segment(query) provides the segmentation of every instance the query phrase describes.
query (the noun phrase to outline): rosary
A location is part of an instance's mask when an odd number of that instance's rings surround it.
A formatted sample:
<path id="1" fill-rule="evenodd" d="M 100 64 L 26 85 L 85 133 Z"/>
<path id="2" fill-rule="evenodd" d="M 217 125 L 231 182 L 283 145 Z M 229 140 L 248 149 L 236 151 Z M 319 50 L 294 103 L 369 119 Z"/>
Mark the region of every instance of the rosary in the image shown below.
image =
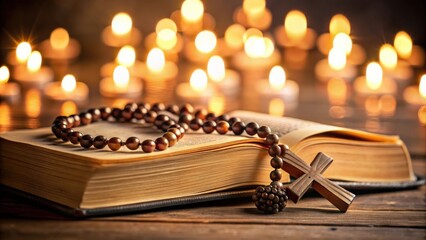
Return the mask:
<path id="1" fill-rule="evenodd" d="M 219 134 L 226 134 L 230 132 L 236 135 L 240 135 L 244 132 L 250 136 L 257 136 L 265 140 L 265 144 L 268 148 L 268 152 L 271 157 L 270 164 L 274 169 L 270 174 L 271 184 L 257 187 L 252 197 L 257 208 L 266 213 L 278 213 L 284 209 L 289 199 L 296 203 L 307 191 L 311 187 L 328 200 L 342 212 L 346 212 L 353 200 L 355 195 L 321 175 L 333 161 L 330 157 L 320 152 L 309 165 L 290 150 L 287 145 L 279 143 L 279 135 L 272 133 L 268 126 L 260 126 L 255 122 L 244 123 L 237 117 L 230 117 L 226 114 L 218 116 L 203 109 L 195 110 L 189 103 L 182 106 L 172 105 L 166 106 L 161 103 L 150 104 L 146 103 L 127 103 L 123 109 L 105 107 L 97 109 L 91 109 L 85 112 L 68 116 L 58 116 L 52 124 L 52 132 L 58 139 L 75 144 L 87 149 L 93 147 L 100 150 L 107 146 L 111 151 L 116 151 L 125 146 L 132 151 L 140 149 L 147 154 L 156 151 L 163 151 L 177 144 L 188 130 L 196 131 L 200 129 L 205 133 L 209 134 L 215 131 Z M 108 121 L 113 119 L 117 121 L 129 121 L 136 120 L 151 124 L 165 133 L 154 140 L 150 139 L 142 140 L 136 137 L 129 137 L 124 141 L 118 137 L 107 138 L 101 135 L 94 137 L 75 130 L 73 128 L 89 124 L 101 120 Z M 281 181 L 282 174 L 280 168 L 296 179 L 289 186 L 284 187 Z M 178 120 L 173 120 L 167 113 L 177 116 Z"/>

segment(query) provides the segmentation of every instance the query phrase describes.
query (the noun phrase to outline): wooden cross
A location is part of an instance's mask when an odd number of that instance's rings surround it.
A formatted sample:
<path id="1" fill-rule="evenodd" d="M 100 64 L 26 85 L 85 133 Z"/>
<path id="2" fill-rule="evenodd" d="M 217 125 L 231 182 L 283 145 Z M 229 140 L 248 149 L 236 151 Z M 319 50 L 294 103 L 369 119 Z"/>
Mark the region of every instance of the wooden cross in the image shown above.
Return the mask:
<path id="1" fill-rule="evenodd" d="M 297 203 L 298 201 L 306 192 L 311 187 L 328 200 L 342 212 L 346 212 L 355 197 L 355 195 L 326 178 L 321 175 L 328 167 L 332 163 L 333 159 L 321 152 L 315 157 L 310 166 L 304 161 L 291 151 L 286 151 L 283 160 L 283 165 L 282 169 L 289 173 L 293 177 L 297 178 L 294 182 L 289 185 L 286 191 L 288 196 L 293 202 Z"/>

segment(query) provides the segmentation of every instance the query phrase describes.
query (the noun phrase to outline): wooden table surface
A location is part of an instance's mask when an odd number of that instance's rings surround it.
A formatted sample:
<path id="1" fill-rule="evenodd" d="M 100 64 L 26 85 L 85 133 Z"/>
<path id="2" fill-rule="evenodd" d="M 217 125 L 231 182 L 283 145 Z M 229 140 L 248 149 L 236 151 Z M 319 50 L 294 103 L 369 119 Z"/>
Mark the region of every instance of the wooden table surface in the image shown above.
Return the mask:
<path id="1" fill-rule="evenodd" d="M 2 191 L 0 193 L 0 239 L 114 239 L 165 238 L 188 239 L 201 238 L 205 239 L 236 238 L 275 238 L 280 239 L 287 237 L 294 239 L 320 238 L 325 239 L 341 238 L 350 239 L 426 239 L 426 186 L 418 188 L 399 191 L 365 192 L 355 192 L 357 196 L 347 213 L 340 213 L 326 200 L 313 193 L 306 195 L 297 205 L 290 202 L 284 212 L 276 215 L 266 215 L 258 213 L 254 208 L 249 199 L 206 203 L 119 216 L 94 218 L 81 220 L 70 219 L 41 206 Z M 332 117 L 326 95 L 322 87 L 310 82 L 302 91 L 301 100 L 298 108 L 292 111 L 286 111 L 285 115 L 326 123 L 389 134 L 398 134 L 406 143 L 413 158 L 415 173 L 419 176 L 426 177 L 426 127 L 419 124 L 417 118 L 417 109 L 400 102 L 395 112 L 390 116 L 370 116 L 350 99 L 344 108 L 347 114 L 340 118 Z M 47 126 L 54 117 L 59 114 L 61 105 L 41 98 L 39 104 L 32 99 L 23 98 L 16 103 L 0 102 L 0 132 L 17 129 Z M 78 108 L 82 110 L 109 102 L 92 94 L 90 104 Z M 237 105 L 237 108 L 251 108 L 249 103 Z M 257 108 L 262 112 L 268 112 L 267 109 Z M 97 84 L 91 84 L 92 92 Z M 36 107 L 40 108 L 38 112 L 34 113 Z"/>

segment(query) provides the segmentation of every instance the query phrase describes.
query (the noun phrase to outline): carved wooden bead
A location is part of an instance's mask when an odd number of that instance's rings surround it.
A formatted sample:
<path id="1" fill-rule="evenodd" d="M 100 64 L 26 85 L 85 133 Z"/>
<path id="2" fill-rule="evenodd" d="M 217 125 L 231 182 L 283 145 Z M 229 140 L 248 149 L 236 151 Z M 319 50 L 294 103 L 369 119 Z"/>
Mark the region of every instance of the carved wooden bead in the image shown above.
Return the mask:
<path id="1" fill-rule="evenodd" d="M 89 109 L 88 112 L 89 113 L 92 115 L 92 122 L 94 122 L 98 121 L 101 117 L 101 112 L 100 110 L 96 108 L 91 108 L 93 109 Z"/>
<path id="2" fill-rule="evenodd" d="M 112 109 L 108 107 L 105 107 L 100 109 L 101 114 L 101 118 L 102 120 L 106 120 L 110 117 L 112 110 Z"/>
<path id="3" fill-rule="evenodd" d="M 231 117 L 228 121 L 229 125 L 230 123 L 231 128 L 235 122 L 239 122 L 242 120 L 240 118 L 236 117 Z"/>
<path id="4" fill-rule="evenodd" d="M 112 118 L 113 117 L 118 121 L 122 116 L 122 110 L 118 108 L 113 108 L 111 114 Z"/>
<path id="5" fill-rule="evenodd" d="M 124 117 L 124 120 L 129 121 L 131 120 L 133 116 L 133 112 L 131 108 L 124 108 L 126 109 L 122 110 L 121 115 L 123 119 Z"/>
<path id="6" fill-rule="evenodd" d="M 270 162 L 270 165 L 274 168 L 278 169 L 282 168 L 283 164 L 283 159 L 281 157 L 277 156 L 276 156 L 272 158 Z"/>
<path id="7" fill-rule="evenodd" d="M 280 143 L 279 142 L 279 136 L 276 134 L 271 134 L 267 135 L 267 136 L 265 140 L 266 144 L 270 146 L 276 144 Z"/>
<path id="8" fill-rule="evenodd" d="M 93 143 L 93 139 L 91 135 L 87 134 L 85 135 L 83 135 L 80 140 L 80 144 L 83 148 L 87 148 L 86 149 L 91 147 Z"/>
<path id="9" fill-rule="evenodd" d="M 92 121 L 92 115 L 90 113 L 86 112 L 87 113 L 82 113 L 79 115 L 81 120 L 81 125 L 87 125 L 91 123 Z"/>
<path id="10" fill-rule="evenodd" d="M 129 137 L 126 141 L 126 143 L 125 144 L 128 149 L 133 150 L 137 150 L 139 147 L 140 143 L 140 139 L 136 137 Z"/>
<path id="11" fill-rule="evenodd" d="M 156 147 L 156 143 L 152 140 L 147 139 L 149 140 L 144 140 L 141 145 L 142 150 L 146 153 L 150 153 L 154 151 Z"/>
<path id="12" fill-rule="evenodd" d="M 175 145 L 177 143 L 178 139 L 176 135 L 172 132 L 169 131 L 167 132 L 162 136 L 168 140 L 168 146 L 171 147 Z"/>
<path id="13" fill-rule="evenodd" d="M 184 113 L 188 113 L 192 114 L 194 111 L 194 109 L 192 105 L 190 104 L 185 104 L 181 107 L 180 112 L 180 114 Z"/>
<path id="14" fill-rule="evenodd" d="M 251 136 L 256 135 L 259 128 L 259 125 L 258 124 L 254 122 L 251 122 L 247 124 L 246 129 L 246 133 Z"/>
<path id="15" fill-rule="evenodd" d="M 226 134 L 229 130 L 230 127 L 228 122 L 224 120 L 220 121 L 219 121 L 216 126 L 216 131 L 220 134 Z"/>
<path id="16" fill-rule="evenodd" d="M 166 108 L 166 112 L 167 111 L 173 114 L 178 115 L 180 110 L 178 106 L 174 104 L 170 105 Z"/>
<path id="17" fill-rule="evenodd" d="M 166 109 L 165 105 L 162 103 L 156 103 L 152 105 L 151 110 L 158 112 L 163 111 Z"/>
<path id="18" fill-rule="evenodd" d="M 238 121 L 240 122 L 235 122 L 232 126 L 232 130 L 235 135 L 241 135 L 244 131 L 246 126 L 244 122 Z"/>
<path id="19" fill-rule="evenodd" d="M 196 131 L 201 128 L 202 124 L 203 126 L 203 121 L 199 118 L 195 118 L 191 120 L 189 125 L 191 129 L 192 130 Z"/>
<path id="20" fill-rule="evenodd" d="M 258 130 L 258 133 L 257 133 L 260 138 L 265 138 L 271 133 L 271 129 L 269 127 L 265 126 L 261 126 Z"/>
<path id="21" fill-rule="evenodd" d="M 216 122 L 213 120 L 208 120 L 204 122 L 202 127 L 204 132 L 210 134 L 208 133 L 212 133 L 216 128 Z"/>
<path id="22" fill-rule="evenodd" d="M 116 151 L 120 149 L 122 145 L 122 140 L 120 138 L 116 137 L 113 137 L 109 139 L 107 145 L 108 143 L 108 146 L 111 150 Z"/>
<path id="23" fill-rule="evenodd" d="M 156 147 L 155 148 L 160 151 L 166 150 L 167 149 L 169 144 L 168 140 L 164 137 L 160 137 L 156 139 L 155 142 Z"/>
<path id="24" fill-rule="evenodd" d="M 276 170 L 271 171 L 270 175 L 270 179 L 273 181 L 277 181 L 281 180 L 282 176 L 282 174 L 280 170 L 278 169 L 274 169 Z"/>
<path id="25" fill-rule="evenodd" d="M 196 111 L 194 115 L 197 118 L 201 118 L 199 119 L 205 120 L 206 118 L 207 113 L 208 115 L 208 111 L 204 109 L 200 109 Z"/>
<path id="26" fill-rule="evenodd" d="M 152 111 L 148 111 L 144 117 L 145 122 L 149 123 L 153 123 L 158 115 L 156 112 L 151 110 Z"/>
<path id="27" fill-rule="evenodd" d="M 81 133 L 77 131 L 73 131 L 75 132 L 71 132 L 68 134 L 68 138 L 71 143 L 75 144 L 79 144 L 79 141 L 82 136 L 83 136 L 82 133 Z"/>
<path id="28" fill-rule="evenodd" d="M 177 128 L 171 128 L 167 130 L 169 131 L 167 132 L 170 132 L 174 134 L 177 138 L 179 141 L 182 137 L 182 134 L 180 130 Z"/>
<path id="29" fill-rule="evenodd" d="M 62 129 L 61 134 L 61 139 L 66 142 L 70 140 L 69 139 L 68 137 L 70 133 L 74 132 L 74 130 L 70 128 L 64 128 L 66 129 Z"/>
<path id="30" fill-rule="evenodd" d="M 281 149 L 280 145 L 276 144 L 274 144 L 270 146 L 268 150 L 268 154 L 272 157 L 276 156 L 280 156 L 281 154 Z"/>
<path id="31" fill-rule="evenodd" d="M 104 136 L 100 135 L 98 136 L 96 136 L 93 141 L 93 146 L 97 149 L 103 149 L 107 144 L 107 140 Z"/>

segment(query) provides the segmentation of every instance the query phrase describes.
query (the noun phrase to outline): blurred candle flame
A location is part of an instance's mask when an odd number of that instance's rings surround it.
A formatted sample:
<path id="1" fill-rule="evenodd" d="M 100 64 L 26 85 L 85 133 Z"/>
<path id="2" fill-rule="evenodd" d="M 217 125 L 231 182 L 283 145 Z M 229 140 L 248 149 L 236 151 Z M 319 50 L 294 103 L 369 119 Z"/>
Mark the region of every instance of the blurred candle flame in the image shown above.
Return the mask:
<path id="1" fill-rule="evenodd" d="M 333 36 L 338 34 L 339 33 L 344 33 L 348 35 L 350 34 L 351 30 L 351 28 L 349 20 L 344 15 L 340 14 L 335 14 L 330 21 L 329 27 L 329 31 Z"/>
<path id="2" fill-rule="evenodd" d="M 379 56 L 380 64 L 386 68 L 389 69 L 394 69 L 397 65 L 398 58 L 397 53 L 392 45 L 388 44 L 383 44 L 385 45 L 382 45 L 379 52 Z"/>
<path id="3" fill-rule="evenodd" d="M 352 41 L 349 35 L 345 33 L 339 33 L 334 37 L 333 42 L 333 48 L 341 48 L 348 56 L 351 52 L 352 48 Z"/>
<path id="4" fill-rule="evenodd" d="M 76 87 L 76 81 L 75 77 L 71 74 L 68 74 L 63 77 L 61 84 L 62 89 L 67 93 L 71 93 L 71 92 L 75 91 Z"/>
<path id="5" fill-rule="evenodd" d="M 222 81 L 225 77 L 225 64 L 223 60 L 220 56 L 215 55 L 210 58 L 207 65 L 207 72 L 210 79 L 216 82 L 218 82 Z"/>
<path id="6" fill-rule="evenodd" d="M 307 20 L 305 15 L 300 11 L 296 10 L 292 10 L 286 15 L 284 23 L 285 30 L 289 38 L 290 39 L 294 41 L 299 41 L 305 37 L 307 30 Z"/>
<path id="7" fill-rule="evenodd" d="M 186 0 L 182 3 L 181 10 L 181 14 L 183 19 L 188 22 L 192 22 L 193 23 L 198 22 L 202 19 L 204 12 L 204 6 L 201 0 Z"/>
<path id="8" fill-rule="evenodd" d="M 253 36 L 251 36 L 245 41 L 244 46 L 245 53 L 250 57 L 253 58 L 258 58 L 263 57 L 264 54 L 266 50 L 266 45 L 263 37 Z"/>
<path id="9" fill-rule="evenodd" d="M 243 3 L 243 10 L 248 16 L 252 17 L 256 17 L 262 15 L 264 12 L 266 7 L 266 3 L 265 0 L 244 0 Z"/>
<path id="10" fill-rule="evenodd" d="M 41 98 L 39 90 L 35 89 L 31 89 L 29 90 L 28 90 L 25 96 L 25 111 L 28 117 L 36 118 L 40 115 L 41 105 Z"/>
<path id="11" fill-rule="evenodd" d="M 419 92 L 422 97 L 426 99 L 426 74 L 423 74 L 421 77 L 419 85 Z"/>
<path id="12" fill-rule="evenodd" d="M 118 13 L 114 16 L 111 24 L 112 30 L 112 31 L 115 35 L 122 36 L 130 33 L 130 32 L 132 28 L 132 20 L 128 13 L 121 12 L 119 13 Z"/>
<path id="13" fill-rule="evenodd" d="M 208 53 L 214 50 L 216 46 L 217 42 L 217 40 L 216 36 L 213 32 L 208 30 L 205 30 L 198 33 L 195 39 L 195 45 L 198 51 L 202 52 L 203 53 Z"/>
<path id="14" fill-rule="evenodd" d="M 159 47 L 165 50 L 169 50 L 173 48 L 177 43 L 177 27 L 174 21 L 168 18 L 164 18 L 159 21 L 156 26 L 156 42 Z"/>
<path id="15" fill-rule="evenodd" d="M 3 131 L 7 131 L 10 129 L 11 125 L 11 113 L 10 106 L 7 104 L 3 102 L 1 102 L 0 105 L 0 129 Z"/>
<path id="16" fill-rule="evenodd" d="M 69 42 L 69 34 L 66 29 L 62 28 L 57 28 L 51 33 L 50 38 L 50 43 L 53 49 L 55 49 L 59 50 L 64 49 L 68 46 Z"/>
<path id="17" fill-rule="evenodd" d="M 207 75 L 205 71 L 201 69 L 196 69 L 192 74 L 190 78 L 190 84 L 191 88 L 197 92 L 201 92 L 205 90 L 207 88 L 208 78 L 207 80 Z"/>
<path id="18" fill-rule="evenodd" d="M 380 88 L 382 84 L 383 76 L 383 71 L 381 67 L 378 63 L 374 62 L 372 62 L 368 64 L 366 71 L 366 82 L 368 87 L 373 90 L 376 90 Z"/>
<path id="19" fill-rule="evenodd" d="M 130 67 L 134 65 L 136 58 L 136 54 L 135 50 L 132 46 L 128 45 L 125 45 L 120 49 L 118 54 L 117 57 L 117 63 L 120 65 L 127 66 L 125 67 Z"/>
<path id="20" fill-rule="evenodd" d="M 32 47 L 31 46 L 28 42 L 21 42 L 17 47 L 16 52 L 16 56 L 19 63 L 24 63 L 29 57 L 32 51 Z"/>
<path id="21" fill-rule="evenodd" d="M 209 111 L 210 111 L 216 114 L 217 115 L 223 114 L 223 113 L 225 109 L 225 98 L 221 96 L 215 96 L 211 98 L 208 103 L 208 107 Z"/>
<path id="22" fill-rule="evenodd" d="M 270 70 L 269 77 L 269 84 L 271 88 L 277 91 L 281 90 L 285 86 L 286 78 L 286 74 L 284 70 L 281 66 L 275 66 Z"/>
<path id="23" fill-rule="evenodd" d="M 268 108 L 269 112 L 270 115 L 279 116 L 284 116 L 285 112 L 285 103 L 282 99 L 278 98 L 274 98 L 270 100 Z"/>
<path id="24" fill-rule="evenodd" d="M 158 73 L 159 72 L 163 71 L 163 70 L 165 66 L 165 57 L 164 53 L 161 49 L 157 48 L 154 48 L 150 50 L 147 57 L 147 66 L 150 71 Z"/>
<path id="25" fill-rule="evenodd" d="M 27 62 L 27 69 L 31 72 L 36 72 L 40 70 L 42 62 L 42 57 L 39 51 L 33 51 L 30 55 Z"/>
<path id="26" fill-rule="evenodd" d="M 231 24 L 226 30 L 224 36 L 226 44 L 232 48 L 238 49 L 242 47 L 244 43 L 244 39 L 243 38 L 245 31 L 245 27 L 239 24 Z"/>
<path id="27" fill-rule="evenodd" d="M 9 78 L 10 78 L 10 74 L 9 70 L 7 66 L 1 66 L 0 69 L 0 85 L 8 82 Z"/>
<path id="28" fill-rule="evenodd" d="M 335 105 L 344 105 L 346 101 L 347 96 L 347 92 L 348 92 L 346 83 L 343 79 L 337 78 L 333 78 L 329 80 L 327 84 L 327 88 L 328 96 L 330 104 Z"/>
<path id="29" fill-rule="evenodd" d="M 426 125 L 426 106 L 422 106 L 422 108 L 421 106 L 418 112 L 418 115 L 419 121 L 422 125 Z"/>
<path id="30" fill-rule="evenodd" d="M 77 113 L 77 105 L 72 101 L 65 101 L 61 106 L 61 115 L 66 116 L 68 116 Z"/>
<path id="31" fill-rule="evenodd" d="M 394 46 L 396 51 L 401 58 L 406 59 L 410 57 L 412 52 L 413 44 L 412 40 L 409 34 L 404 31 L 401 31 L 397 33 L 394 40 Z"/>
<path id="32" fill-rule="evenodd" d="M 255 28 L 250 28 L 246 30 L 243 35 L 243 42 L 245 42 L 251 37 L 258 37 L 262 38 L 263 36 L 263 34 L 259 29 Z"/>
<path id="33" fill-rule="evenodd" d="M 128 84 L 130 79 L 130 75 L 128 69 L 124 66 L 118 65 L 120 66 L 115 67 L 113 74 L 113 81 L 116 88 L 120 90 L 124 90 L 128 88 Z"/>
<path id="34" fill-rule="evenodd" d="M 345 67 L 346 63 L 346 54 L 343 49 L 339 48 L 332 48 L 329 53 L 328 56 L 328 62 L 331 68 L 337 71 L 341 70 Z"/>

